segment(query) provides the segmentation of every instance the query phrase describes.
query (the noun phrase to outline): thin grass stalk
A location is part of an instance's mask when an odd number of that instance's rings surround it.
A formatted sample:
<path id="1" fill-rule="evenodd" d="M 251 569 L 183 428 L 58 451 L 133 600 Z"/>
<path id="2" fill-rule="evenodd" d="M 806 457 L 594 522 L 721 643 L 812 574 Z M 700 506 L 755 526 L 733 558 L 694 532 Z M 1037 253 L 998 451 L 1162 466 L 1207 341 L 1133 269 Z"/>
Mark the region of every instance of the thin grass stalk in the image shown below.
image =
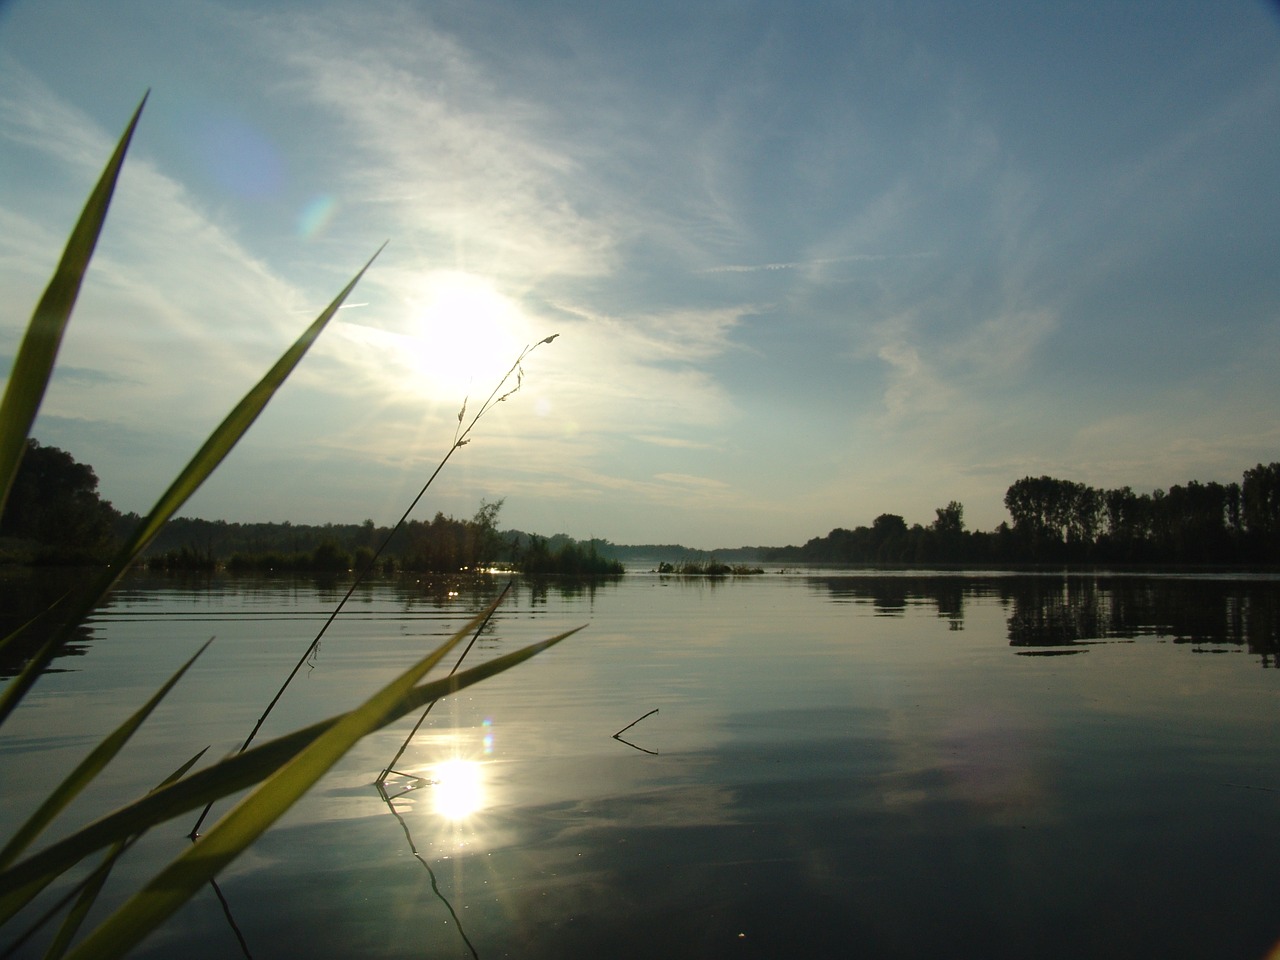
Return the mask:
<path id="1" fill-rule="evenodd" d="M 7 920 L 51 881 L 90 854 L 132 834 L 177 817 L 212 801 L 260 783 L 350 714 L 340 714 L 226 758 L 103 817 L 0 872 L 0 924 Z M 583 629 L 578 627 L 483 663 L 468 670 L 415 687 L 378 717 L 378 728 L 385 727 L 432 700 L 442 698 L 516 666 Z M 478 616 L 457 632 L 449 645 L 454 645 L 481 620 Z"/>
<path id="2" fill-rule="evenodd" d="M 469 442 L 469 435 L 480 419 L 495 403 L 504 401 L 520 389 L 523 376 L 522 361 L 542 344 L 551 344 L 559 335 L 552 334 L 530 346 L 526 346 L 509 369 L 498 382 L 464 430 L 461 429 L 466 407 L 465 399 L 458 415 L 459 432 L 455 431 L 455 437 L 446 453 L 370 558 L 356 574 L 350 586 L 265 708 L 239 749 L 242 753 L 250 747 L 263 725 L 302 667 L 311 657 L 329 628 L 336 619 L 359 586 L 371 572 L 397 532 L 402 528 L 429 488 L 456 451 Z M 212 809 L 212 801 L 201 813 L 188 836 L 194 840 Z M 510 390 L 501 392 L 514 373 L 518 376 L 516 386 Z"/>
<path id="3" fill-rule="evenodd" d="M 390 773 L 395 772 L 393 768 L 405 751 L 437 701 L 430 701 L 396 753 L 379 775 L 375 782 L 382 793 L 382 787 Z M 471 640 L 455 662 L 448 676 L 452 676 L 459 668 L 490 619 L 487 615 L 474 632 Z M 499 605 L 511 587 L 514 581 L 509 581 L 496 601 Z M 497 603 L 492 609 L 496 610 Z"/>
<path id="4" fill-rule="evenodd" d="M 61 342 L 91 258 L 99 238 L 128 148 L 150 91 L 141 100 L 90 196 L 71 234 L 55 272 L 34 311 L 16 355 L 0 408 L 0 513 L 3 510 L 26 448 L 26 441 L 49 383 Z"/>

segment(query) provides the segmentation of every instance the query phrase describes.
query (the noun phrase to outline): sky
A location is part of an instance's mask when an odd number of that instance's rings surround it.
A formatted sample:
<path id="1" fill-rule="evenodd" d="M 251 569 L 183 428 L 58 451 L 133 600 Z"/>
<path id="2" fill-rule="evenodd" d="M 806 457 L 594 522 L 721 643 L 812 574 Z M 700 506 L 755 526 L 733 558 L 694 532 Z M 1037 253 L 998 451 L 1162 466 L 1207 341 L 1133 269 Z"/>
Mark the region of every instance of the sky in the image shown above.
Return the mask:
<path id="1" fill-rule="evenodd" d="M 121 510 L 145 512 L 229 409 L 385 242 L 389 241 L 315 348 L 185 514 L 233 521 L 394 522 L 451 446 L 464 400 L 470 418 L 527 345 L 558 335 L 523 359 L 518 392 L 488 410 L 431 487 L 414 516 L 471 516 L 483 501 L 504 500 L 499 526 L 632 543 L 678 543 L 705 548 L 797 543 L 892 512 L 921 525 L 954 499 L 972 530 L 1006 521 L 1004 490 L 1028 474 L 1147 492 L 1190 480 L 1236 482 L 1247 467 L 1280 459 L 1280 7 L 1260 0 L 1133 2 L 843 2 L 483 0 L 252 3 L 247 0 L 0 0 L 0 290 L 0 371 L 4 374 L 80 208 L 143 93 L 151 91 L 33 436 L 94 466 L 102 494 Z"/>

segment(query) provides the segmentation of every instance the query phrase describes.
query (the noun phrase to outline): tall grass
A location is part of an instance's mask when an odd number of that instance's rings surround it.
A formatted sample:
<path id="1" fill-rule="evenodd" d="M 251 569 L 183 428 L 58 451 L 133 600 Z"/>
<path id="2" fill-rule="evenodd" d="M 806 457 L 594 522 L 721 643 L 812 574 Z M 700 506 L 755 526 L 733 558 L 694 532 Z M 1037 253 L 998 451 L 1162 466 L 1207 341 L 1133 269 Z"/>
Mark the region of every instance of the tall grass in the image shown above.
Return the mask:
<path id="1" fill-rule="evenodd" d="M 515 666 L 577 631 L 569 631 L 442 679 L 425 679 L 441 659 L 492 613 L 498 601 L 356 708 L 258 745 L 192 773 L 198 753 L 145 796 L 77 829 L 34 853 L 27 852 L 65 808 L 107 771 L 116 755 L 201 654 L 202 647 L 152 697 L 102 740 L 11 836 L 0 840 L 0 925 L 12 948 L 58 911 L 50 910 L 19 932 L 13 932 L 38 895 L 63 874 L 83 865 L 89 872 L 61 902 L 71 906 L 48 951 L 49 957 L 101 958 L 122 956 L 256 840 L 360 739 L 432 701 Z M 165 524 L 228 455 L 308 351 L 378 254 L 376 253 L 217 426 L 122 545 L 111 563 L 61 602 L 58 625 L 0 694 L 0 725 L 18 708 L 41 674 Z M 106 217 L 126 154 L 146 101 L 144 97 L 128 124 L 71 233 L 60 261 L 26 328 L 0 408 L 0 509 L 6 501 L 55 365 L 58 351 Z M 195 842 L 77 944 L 71 947 L 82 921 L 116 858 L 150 828 L 247 788 L 254 789 Z M 488 407 L 510 395 L 500 384 L 463 431 L 463 412 L 454 441 L 432 478 L 467 440 L 467 433 Z M 525 350 L 512 369 L 518 385 Z M 21 630 L 0 641 L 0 650 L 12 643 Z M 107 854 L 96 866 L 89 862 L 101 850 Z"/>

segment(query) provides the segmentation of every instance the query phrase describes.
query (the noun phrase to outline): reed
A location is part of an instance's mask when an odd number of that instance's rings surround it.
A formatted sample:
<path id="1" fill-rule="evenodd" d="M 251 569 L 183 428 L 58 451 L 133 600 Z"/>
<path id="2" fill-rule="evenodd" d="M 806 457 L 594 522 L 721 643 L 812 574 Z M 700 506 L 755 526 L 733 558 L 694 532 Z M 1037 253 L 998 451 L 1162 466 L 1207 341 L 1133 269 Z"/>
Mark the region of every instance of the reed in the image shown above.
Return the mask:
<path id="1" fill-rule="evenodd" d="M 114 757 L 201 654 L 203 646 L 146 702 L 90 752 L 0 848 L 0 927 L 8 936 L 20 914 L 55 880 L 105 849 L 108 855 L 71 893 L 9 943 L 9 952 L 75 899 L 46 957 L 104 958 L 122 956 L 237 857 L 363 737 L 390 724 L 423 705 L 518 665 L 577 631 L 569 631 L 448 677 L 429 681 L 425 677 L 447 653 L 492 614 L 497 602 L 356 708 L 243 751 L 192 773 L 198 753 L 147 795 L 75 830 L 33 854 L 26 852 L 67 805 L 107 771 Z M 121 546 L 111 564 L 58 604 L 61 623 L 0 694 L 0 725 L 14 712 L 83 619 L 97 607 L 164 525 L 230 453 L 307 352 L 376 257 L 377 252 L 217 426 Z M 26 327 L 0 407 L 0 509 L 7 498 L 56 361 L 58 351 L 109 208 L 123 162 L 147 99 L 143 96 L 74 227 L 51 280 Z M 152 827 L 248 788 L 254 788 L 204 835 L 72 948 L 80 924 L 120 853 Z M 527 349 L 464 430 L 465 403 L 452 446 L 410 507 L 406 516 L 485 411 L 518 389 L 523 357 L 553 336 Z M 12 644 L 23 628 L 0 641 L 0 650 Z M 518 377 L 515 388 L 501 392 L 513 373 Z"/>

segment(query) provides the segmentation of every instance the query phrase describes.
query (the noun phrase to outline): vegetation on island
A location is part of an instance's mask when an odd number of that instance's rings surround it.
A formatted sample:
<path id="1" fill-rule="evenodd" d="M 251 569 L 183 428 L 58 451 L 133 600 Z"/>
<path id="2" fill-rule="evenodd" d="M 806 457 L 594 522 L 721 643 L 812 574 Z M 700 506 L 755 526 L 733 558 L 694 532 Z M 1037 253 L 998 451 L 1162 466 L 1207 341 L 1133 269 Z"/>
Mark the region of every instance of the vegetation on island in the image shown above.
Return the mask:
<path id="1" fill-rule="evenodd" d="M 687 577 L 698 577 L 721 578 L 728 576 L 746 576 L 763 574 L 763 569 L 745 564 L 726 564 L 714 559 L 705 562 L 697 561 L 684 561 L 677 563 L 661 562 L 655 570 L 660 574 Z"/>

